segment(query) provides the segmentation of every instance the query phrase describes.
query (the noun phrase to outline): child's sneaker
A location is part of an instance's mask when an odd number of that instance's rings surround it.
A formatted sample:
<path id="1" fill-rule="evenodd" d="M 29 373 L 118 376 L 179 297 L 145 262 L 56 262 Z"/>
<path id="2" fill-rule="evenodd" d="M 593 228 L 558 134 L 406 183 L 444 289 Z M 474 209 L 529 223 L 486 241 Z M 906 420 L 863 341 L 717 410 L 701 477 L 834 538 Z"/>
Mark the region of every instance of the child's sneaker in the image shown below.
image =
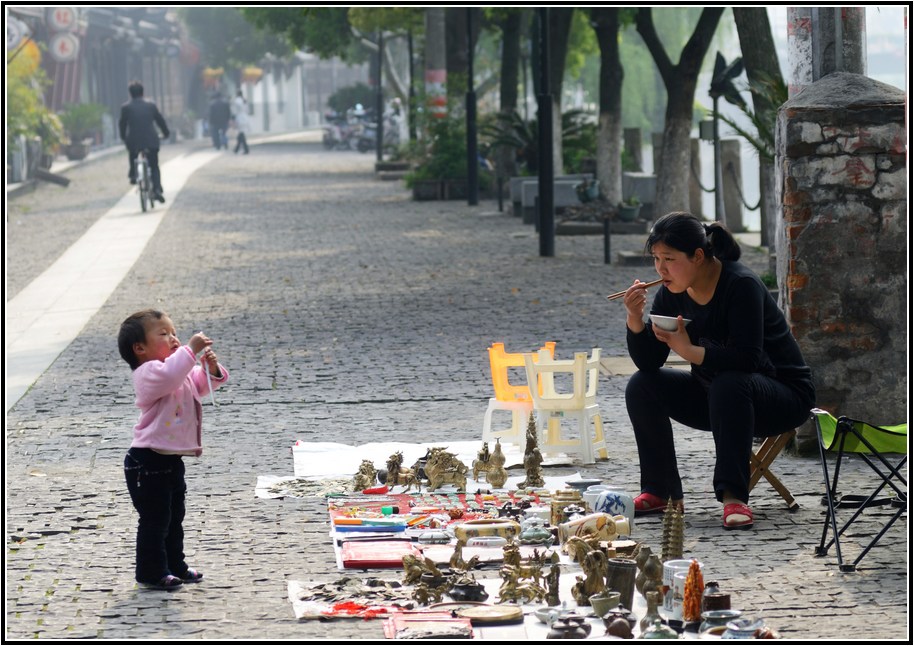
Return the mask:
<path id="1" fill-rule="evenodd" d="M 204 578 L 202 573 L 191 568 L 188 568 L 187 572 L 180 578 L 183 583 L 193 583 L 201 581 Z"/>
<path id="2" fill-rule="evenodd" d="M 181 587 L 184 582 L 181 578 L 176 577 L 172 575 L 167 575 L 155 583 L 144 583 L 142 584 L 153 589 L 168 590 L 174 590 Z"/>

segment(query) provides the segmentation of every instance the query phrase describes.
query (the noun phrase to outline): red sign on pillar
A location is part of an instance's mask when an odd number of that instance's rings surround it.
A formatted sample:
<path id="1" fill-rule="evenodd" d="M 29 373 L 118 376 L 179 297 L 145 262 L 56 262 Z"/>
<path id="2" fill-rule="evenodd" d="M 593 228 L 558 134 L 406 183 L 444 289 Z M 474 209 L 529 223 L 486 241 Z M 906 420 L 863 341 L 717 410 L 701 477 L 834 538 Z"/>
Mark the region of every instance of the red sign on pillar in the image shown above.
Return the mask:
<path id="1" fill-rule="evenodd" d="M 79 42 L 76 36 L 70 33 L 62 32 L 54 35 L 51 39 L 49 45 L 49 52 L 54 60 L 59 63 L 65 63 L 70 62 L 76 59 L 79 51 Z"/>

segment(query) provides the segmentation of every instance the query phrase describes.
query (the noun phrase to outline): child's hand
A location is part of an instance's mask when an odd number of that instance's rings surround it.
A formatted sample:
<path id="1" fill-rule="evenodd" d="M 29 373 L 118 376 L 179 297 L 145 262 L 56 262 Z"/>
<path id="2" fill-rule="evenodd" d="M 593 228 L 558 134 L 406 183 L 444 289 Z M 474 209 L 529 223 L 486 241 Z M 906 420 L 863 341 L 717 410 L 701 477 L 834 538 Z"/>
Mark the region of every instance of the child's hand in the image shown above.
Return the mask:
<path id="1" fill-rule="evenodd" d="M 212 340 L 210 339 L 201 332 L 199 332 L 191 337 L 188 343 L 188 345 L 194 353 L 196 355 L 213 344 Z"/>
<path id="2" fill-rule="evenodd" d="M 221 369 L 219 368 L 217 355 L 210 348 L 206 348 L 202 356 L 202 360 L 206 362 L 209 371 L 212 376 L 218 378 L 222 377 Z"/>

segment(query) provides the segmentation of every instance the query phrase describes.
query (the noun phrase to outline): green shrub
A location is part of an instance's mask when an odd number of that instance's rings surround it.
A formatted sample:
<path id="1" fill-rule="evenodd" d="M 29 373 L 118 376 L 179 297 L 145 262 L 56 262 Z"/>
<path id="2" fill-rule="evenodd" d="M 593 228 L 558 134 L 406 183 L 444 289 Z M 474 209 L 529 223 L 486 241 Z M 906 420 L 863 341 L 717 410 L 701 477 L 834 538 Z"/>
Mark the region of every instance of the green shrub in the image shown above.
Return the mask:
<path id="1" fill-rule="evenodd" d="M 412 159 L 416 168 L 405 177 L 406 185 L 411 188 L 415 180 L 428 179 L 467 179 L 467 153 L 466 130 L 463 119 L 447 117 L 435 121 L 429 127 L 429 138 L 427 142 L 418 144 L 411 149 Z M 490 189 L 494 181 L 490 172 L 480 167 L 478 175 L 479 189 L 484 190 Z"/>
<path id="2" fill-rule="evenodd" d="M 92 103 L 82 103 L 80 104 L 71 104 L 65 107 L 64 111 L 60 113 L 60 119 L 66 132 L 72 143 L 78 143 L 93 136 L 102 126 L 102 118 L 108 109 L 103 105 Z"/>

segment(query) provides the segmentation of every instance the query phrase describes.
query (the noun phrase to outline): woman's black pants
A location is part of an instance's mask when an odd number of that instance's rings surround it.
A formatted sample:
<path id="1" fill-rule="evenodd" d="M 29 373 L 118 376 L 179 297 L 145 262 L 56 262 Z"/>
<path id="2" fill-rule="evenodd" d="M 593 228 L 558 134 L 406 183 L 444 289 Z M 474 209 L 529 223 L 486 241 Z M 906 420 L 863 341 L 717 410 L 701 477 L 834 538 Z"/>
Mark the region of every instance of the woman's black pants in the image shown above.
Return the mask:
<path id="1" fill-rule="evenodd" d="M 811 405 L 803 395 L 789 386 L 759 373 L 725 372 L 718 374 L 708 386 L 688 372 L 680 369 L 662 368 L 655 371 L 638 371 L 631 377 L 626 389 L 626 405 L 636 438 L 641 472 L 641 490 L 663 498 L 681 499 L 684 495 L 676 457 L 671 420 L 693 428 L 712 432 L 716 449 L 716 460 L 712 485 L 720 502 L 725 491 L 743 502 L 748 502 L 749 494 L 750 457 L 753 438 L 777 435 L 799 426 L 808 418 Z"/>

